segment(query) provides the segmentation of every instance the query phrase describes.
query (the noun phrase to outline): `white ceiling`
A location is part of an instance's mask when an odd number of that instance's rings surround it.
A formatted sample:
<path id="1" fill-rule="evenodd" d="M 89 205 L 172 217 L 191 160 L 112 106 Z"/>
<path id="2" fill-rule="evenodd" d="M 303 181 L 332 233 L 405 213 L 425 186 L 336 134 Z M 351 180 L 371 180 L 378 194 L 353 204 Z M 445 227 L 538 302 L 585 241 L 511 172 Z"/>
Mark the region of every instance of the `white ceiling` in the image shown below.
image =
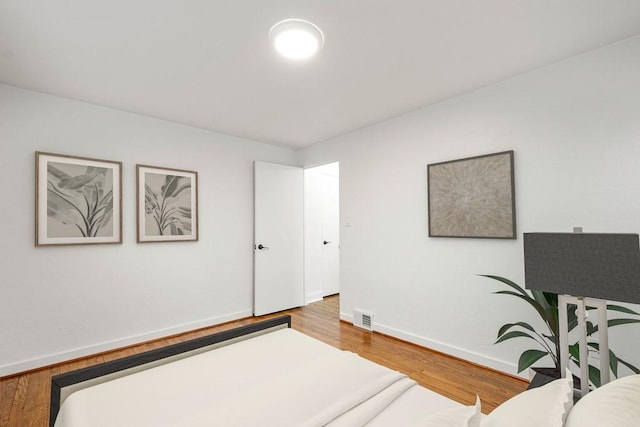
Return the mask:
<path id="1" fill-rule="evenodd" d="M 265 142 L 293 147 L 303 147 L 501 80 L 640 33 L 640 0 L 170 0 L 0 0 L 0 79 L 1 83 L 97 104 Z M 277 57 L 269 45 L 268 31 L 275 22 L 292 17 L 310 20 L 324 30 L 325 44 L 318 57 L 304 63 L 292 63 Z"/>

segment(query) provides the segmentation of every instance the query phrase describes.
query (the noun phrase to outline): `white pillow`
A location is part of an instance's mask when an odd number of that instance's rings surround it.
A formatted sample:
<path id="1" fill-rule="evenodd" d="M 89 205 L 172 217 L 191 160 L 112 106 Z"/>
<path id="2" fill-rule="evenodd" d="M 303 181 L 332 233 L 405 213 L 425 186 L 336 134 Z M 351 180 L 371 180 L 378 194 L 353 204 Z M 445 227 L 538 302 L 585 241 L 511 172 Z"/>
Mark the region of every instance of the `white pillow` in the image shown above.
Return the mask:
<path id="1" fill-rule="evenodd" d="M 508 400 L 494 410 L 482 420 L 481 427 L 537 427 L 541 426 L 550 427 L 563 427 L 568 412 L 573 405 L 573 381 L 571 373 L 567 372 L 566 378 L 555 380 L 543 386 L 525 391 Z"/>
<path id="2" fill-rule="evenodd" d="M 595 426 L 636 427 L 640 426 L 640 375 L 634 375 L 615 380 L 589 393 L 578 401 L 567 417 L 566 427 L 588 427 Z"/>
<path id="3" fill-rule="evenodd" d="M 481 405 L 479 397 L 477 396 L 475 406 L 466 406 L 450 409 L 440 411 L 423 419 L 414 426 L 416 427 L 480 427 L 480 421 L 482 416 L 481 411 Z"/>

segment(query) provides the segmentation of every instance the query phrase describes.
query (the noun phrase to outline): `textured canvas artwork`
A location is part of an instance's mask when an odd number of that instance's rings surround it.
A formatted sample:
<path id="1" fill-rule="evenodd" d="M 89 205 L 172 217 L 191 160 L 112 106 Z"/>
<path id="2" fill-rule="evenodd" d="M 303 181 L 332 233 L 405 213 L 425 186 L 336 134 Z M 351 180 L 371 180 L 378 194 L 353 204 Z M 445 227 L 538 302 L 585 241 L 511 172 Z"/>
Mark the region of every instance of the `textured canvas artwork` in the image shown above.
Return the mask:
<path id="1" fill-rule="evenodd" d="M 428 165 L 429 237 L 463 237 L 516 239 L 513 151 L 498 153 Z"/>

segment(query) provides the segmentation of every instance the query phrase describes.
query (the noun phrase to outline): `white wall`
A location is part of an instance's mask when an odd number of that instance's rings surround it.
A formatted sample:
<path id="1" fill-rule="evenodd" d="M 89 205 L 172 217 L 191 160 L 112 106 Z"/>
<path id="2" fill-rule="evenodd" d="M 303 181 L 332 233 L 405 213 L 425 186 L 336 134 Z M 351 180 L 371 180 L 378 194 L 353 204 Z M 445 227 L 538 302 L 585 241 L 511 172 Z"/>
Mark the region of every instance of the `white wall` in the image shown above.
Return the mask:
<path id="1" fill-rule="evenodd" d="M 3 201 L 0 217 L 3 230 L 0 237 L 0 376 L 102 350 L 251 315 L 253 284 L 253 161 L 258 160 L 295 165 L 296 154 L 289 150 L 110 109 L 0 85 L 0 180 L 3 184 Z M 34 154 L 35 150 L 123 161 L 123 244 L 63 247 L 34 247 Z M 199 174 L 199 242 L 136 244 L 135 187 L 135 163 L 195 170 Z"/>
<path id="2" fill-rule="evenodd" d="M 374 327 L 380 331 L 470 359 L 505 371 L 514 372 L 518 354 L 528 346 L 526 342 L 493 345 L 499 326 L 510 321 L 535 319 L 527 305 L 512 298 L 490 294 L 501 288 L 496 282 L 476 276 L 481 273 L 503 275 L 523 284 L 522 233 L 530 231 L 571 231 L 573 226 L 583 226 L 585 232 L 640 232 L 640 36 L 443 102 L 311 147 L 301 152 L 305 166 L 340 161 L 341 251 L 341 317 L 348 321 L 356 308 L 374 311 Z M 426 164 L 514 149 L 518 240 L 502 240 L 428 238 Z M 611 329 L 611 348 L 628 361 L 640 366 L 640 326 L 628 325 Z"/>

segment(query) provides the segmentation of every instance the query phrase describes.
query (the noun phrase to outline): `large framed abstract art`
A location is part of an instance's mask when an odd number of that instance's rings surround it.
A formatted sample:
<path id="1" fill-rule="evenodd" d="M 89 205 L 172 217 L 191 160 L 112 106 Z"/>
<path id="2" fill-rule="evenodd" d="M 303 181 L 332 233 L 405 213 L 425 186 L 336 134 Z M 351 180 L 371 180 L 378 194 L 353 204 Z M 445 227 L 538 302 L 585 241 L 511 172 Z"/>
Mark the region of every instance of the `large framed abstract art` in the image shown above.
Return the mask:
<path id="1" fill-rule="evenodd" d="M 479 238 L 516 239 L 515 195 L 514 186 L 514 151 L 496 153 L 444 162 L 429 164 L 427 173 L 428 179 L 429 237 L 458 237 Z"/>
<path id="2" fill-rule="evenodd" d="M 122 162 L 40 152 L 35 152 L 36 183 L 35 188 L 35 246 L 72 245 L 122 243 Z"/>
<path id="3" fill-rule="evenodd" d="M 137 243 L 180 241 L 198 241 L 198 208 L 197 172 L 144 165 L 137 165 Z"/>

